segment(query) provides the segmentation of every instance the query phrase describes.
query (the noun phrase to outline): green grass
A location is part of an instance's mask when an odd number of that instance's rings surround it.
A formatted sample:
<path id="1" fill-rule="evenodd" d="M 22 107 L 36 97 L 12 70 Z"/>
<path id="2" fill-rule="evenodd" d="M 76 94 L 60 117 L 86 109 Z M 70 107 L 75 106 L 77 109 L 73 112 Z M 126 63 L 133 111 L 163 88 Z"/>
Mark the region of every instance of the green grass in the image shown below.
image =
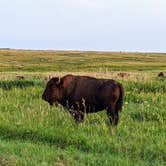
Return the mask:
<path id="1" fill-rule="evenodd" d="M 51 107 L 41 100 L 41 95 L 44 89 L 42 84 L 35 84 L 32 86 L 22 89 L 22 86 L 14 87 L 8 90 L 1 88 L 0 93 L 1 97 L 0 106 L 1 113 L 0 118 L 0 158 L 1 162 L 13 163 L 17 165 L 27 165 L 40 165 L 43 163 L 47 165 L 51 165 L 61 163 L 69 165 L 75 164 L 76 165 L 82 164 L 83 165 L 89 164 L 90 165 L 109 165 L 110 162 L 113 165 L 133 165 L 133 163 L 140 165 L 164 165 L 166 158 L 166 147 L 165 149 L 166 138 L 165 134 L 166 130 L 166 116 L 165 112 L 166 104 L 166 93 L 158 89 L 158 91 L 149 88 L 149 93 L 142 88 L 139 92 L 133 90 L 132 84 L 129 83 L 127 89 L 124 108 L 121 116 L 119 125 L 115 128 L 111 127 L 104 111 L 100 113 L 87 115 L 85 122 L 78 125 L 74 123 L 68 112 L 65 111 L 61 108 Z M 22 81 L 26 86 L 26 81 Z"/>
<path id="2" fill-rule="evenodd" d="M 104 52 L 91 52 L 67 51 L 69 52 L 61 51 L 41 51 L 9 50 L 0 50 L 0 72 L 13 71 L 25 71 L 32 72 L 36 71 L 40 72 L 57 71 L 68 71 L 72 72 L 81 71 L 135 71 L 163 70 L 166 70 L 166 54 L 148 53 L 129 53 L 121 52 L 117 53 L 113 52 L 112 53 Z"/>
<path id="3" fill-rule="evenodd" d="M 32 81 L 28 80 L 16 80 L 14 81 L 10 80 L 6 80 L 4 81 L 0 81 L 0 88 L 4 89 L 9 90 L 14 87 L 25 88 L 25 87 L 38 86 L 43 86 L 44 87 L 45 86 L 43 82 L 36 81 L 30 80 Z"/>
<path id="4" fill-rule="evenodd" d="M 166 165 L 166 89 L 166 78 L 159 79 L 155 76 L 163 63 L 165 54 L 149 54 L 145 56 L 145 54 L 125 54 L 123 57 L 122 53 L 102 53 L 88 52 L 84 53 L 58 52 L 54 55 L 55 52 L 35 51 L 10 51 L 0 51 L 5 55 L 0 55 L 0 64 L 5 61 L 7 68 L 0 65 L 1 72 L 0 79 L 0 165 L 65 165 L 96 165 L 131 166 L 135 165 L 142 166 L 162 166 Z M 58 57 L 61 58 L 62 66 L 67 64 L 67 59 L 73 58 L 75 61 L 69 65 L 72 72 L 83 63 L 80 59 L 85 60 L 95 58 L 98 63 L 90 65 L 95 72 L 85 72 L 82 67 L 80 75 L 90 75 L 105 78 L 112 78 L 116 79 L 122 83 L 125 89 L 125 97 L 124 106 L 120 116 L 120 121 L 117 127 L 111 127 L 105 111 L 86 115 L 85 123 L 75 124 L 68 112 L 61 107 L 51 107 L 41 99 L 42 92 L 44 91 L 45 85 L 42 80 L 44 76 L 54 72 L 50 64 L 51 58 L 58 64 Z M 120 62 L 133 61 L 137 60 L 142 63 L 146 64 L 150 68 L 146 68 L 147 72 L 133 71 L 133 66 L 135 69 L 139 67 L 131 63 L 131 66 L 124 66 L 124 70 L 129 72 L 130 76 L 124 79 L 117 77 L 117 73 L 113 74 L 111 72 L 99 71 L 98 67 L 99 63 L 103 63 L 103 66 L 109 65 L 108 58 L 113 61 L 113 66 L 119 66 Z M 34 66 L 34 72 L 30 72 L 25 68 L 18 71 L 13 67 L 14 71 L 10 72 L 12 60 L 14 57 L 19 59 L 17 63 L 21 63 L 25 64 L 31 68 L 32 63 L 37 65 L 38 60 L 34 61 L 38 57 L 42 63 L 41 67 L 46 66 L 45 58 L 49 65 L 47 70 L 39 70 Z M 25 80 L 17 80 L 15 76 L 19 74 L 25 76 Z M 58 73 L 64 75 L 66 68 L 62 68 L 63 72 Z M 155 57 L 161 56 L 157 64 Z M 49 59 L 43 57 L 46 53 Z M 103 58 L 104 62 L 98 60 Z M 51 72 L 44 73 L 48 70 Z M 153 63 L 151 62 L 155 62 L 155 68 Z M 117 57 L 112 56 L 117 54 Z"/>

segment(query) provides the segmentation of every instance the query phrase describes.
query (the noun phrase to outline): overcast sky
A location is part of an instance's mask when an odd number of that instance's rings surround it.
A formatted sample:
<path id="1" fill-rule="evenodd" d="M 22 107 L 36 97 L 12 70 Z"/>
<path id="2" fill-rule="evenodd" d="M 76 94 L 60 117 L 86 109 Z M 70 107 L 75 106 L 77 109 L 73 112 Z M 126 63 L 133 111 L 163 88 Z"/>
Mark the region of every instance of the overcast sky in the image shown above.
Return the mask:
<path id="1" fill-rule="evenodd" d="M 0 47 L 28 49 L 45 49 L 68 50 L 94 50 L 117 51 L 138 51 L 161 52 L 166 52 L 166 0 L 0 0 Z"/>

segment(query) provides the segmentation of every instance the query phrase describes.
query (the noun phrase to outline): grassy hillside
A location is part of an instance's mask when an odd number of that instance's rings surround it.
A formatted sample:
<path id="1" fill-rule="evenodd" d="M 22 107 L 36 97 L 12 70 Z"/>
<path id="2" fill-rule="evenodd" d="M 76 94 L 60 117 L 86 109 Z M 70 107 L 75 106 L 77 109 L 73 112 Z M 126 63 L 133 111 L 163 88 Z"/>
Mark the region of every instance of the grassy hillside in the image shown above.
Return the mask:
<path id="1" fill-rule="evenodd" d="M 157 78 L 158 71 L 166 71 L 166 54 L 160 54 L 121 53 L 78 52 L 33 51 L 0 50 L 0 145 L 0 165 L 82 165 L 99 165 L 130 166 L 136 165 L 159 166 L 166 165 L 166 83 L 166 78 Z M 105 111 L 87 115 L 84 123 L 75 124 L 69 114 L 61 107 L 51 107 L 45 102 L 41 100 L 41 95 L 44 89 L 45 85 L 43 78 L 49 75 L 63 75 L 67 73 L 73 73 L 83 75 L 88 75 L 105 78 L 113 78 L 121 82 L 125 89 L 125 100 L 123 110 L 120 115 L 120 121 L 117 127 L 111 127 L 107 118 Z M 117 75 L 121 72 L 126 72 L 130 75 L 122 78 Z M 16 75 L 25 76 L 25 80 L 17 80 Z"/>
<path id="2" fill-rule="evenodd" d="M 109 71 L 133 71 L 162 70 L 166 70 L 166 54 L 146 53 L 127 53 L 121 52 L 117 53 L 113 52 L 112 53 L 106 52 L 84 52 L 72 51 L 68 52 L 62 51 L 39 51 L 7 50 L 0 50 L 0 72 L 7 71 L 36 71 L 40 72 L 55 71 Z"/>

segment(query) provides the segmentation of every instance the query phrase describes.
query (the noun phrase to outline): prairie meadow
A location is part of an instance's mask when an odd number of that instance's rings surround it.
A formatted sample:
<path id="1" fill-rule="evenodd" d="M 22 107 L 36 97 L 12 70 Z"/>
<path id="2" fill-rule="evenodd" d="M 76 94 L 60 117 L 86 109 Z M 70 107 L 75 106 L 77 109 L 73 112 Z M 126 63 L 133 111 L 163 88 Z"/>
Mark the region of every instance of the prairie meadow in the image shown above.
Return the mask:
<path id="1" fill-rule="evenodd" d="M 2 50 L 0 52 L 0 165 L 88 165 L 139 166 L 162 166 L 166 165 L 166 77 L 158 77 L 158 73 L 162 71 L 166 74 L 166 54 L 148 53 L 106 52 L 91 52 L 69 51 L 51 51 L 11 50 Z M 46 85 L 46 79 L 50 76 L 63 76 L 68 73 L 78 75 L 87 75 L 99 78 L 108 78 L 117 80 L 123 84 L 125 91 L 125 97 L 123 109 L 120 115 L 120 120 L 117 127 L 111 127 L 105 111 L 92 114 L 87 114 L 84 122 L 79 124 L 75 123 L 68 112 L 61 107 L 50 107 L 48 103 L 44 102 L 41 97 Z"/>

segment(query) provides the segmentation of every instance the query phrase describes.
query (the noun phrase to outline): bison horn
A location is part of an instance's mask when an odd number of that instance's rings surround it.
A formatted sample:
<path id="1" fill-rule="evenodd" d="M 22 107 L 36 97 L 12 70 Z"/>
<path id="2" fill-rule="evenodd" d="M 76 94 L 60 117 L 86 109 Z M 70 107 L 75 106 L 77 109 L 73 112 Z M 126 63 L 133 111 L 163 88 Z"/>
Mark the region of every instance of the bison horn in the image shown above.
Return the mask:
<path id="1" fill-rule="evenodd" d="M 58 77 L 58 81 L 60 84 L 60 77 Z"/>
<path id="2" fill-rule="evenodd" d="M 60 77 L 58 77 L 58 81 L 55 83 L 60 84 Z"/>
<path id="3" fill-rule="evenodd" d="M 52 77 L 51 76 L 50 74 L 48 79 L 51 80 Z"/>

